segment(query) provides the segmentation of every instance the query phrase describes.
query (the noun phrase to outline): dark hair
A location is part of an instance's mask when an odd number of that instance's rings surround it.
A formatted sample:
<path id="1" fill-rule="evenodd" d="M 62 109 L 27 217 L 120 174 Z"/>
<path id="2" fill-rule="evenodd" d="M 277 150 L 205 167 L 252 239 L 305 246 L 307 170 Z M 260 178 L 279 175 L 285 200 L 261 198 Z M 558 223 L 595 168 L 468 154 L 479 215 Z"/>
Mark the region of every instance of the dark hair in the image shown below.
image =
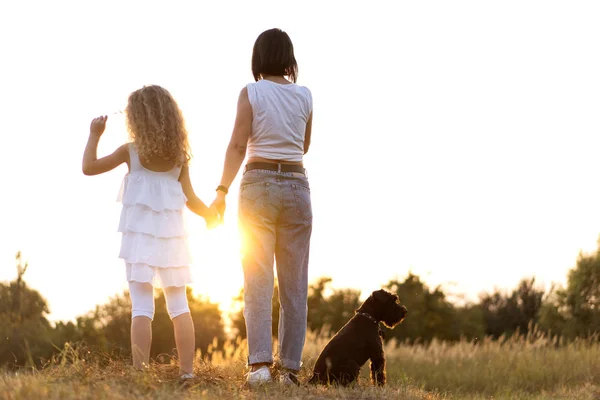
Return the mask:
<path id="1" fill-rule="evenodd" d="M 261 75 L 287 76 L 295 83 L 298 75 L 298 66 L 294 56 L 293 45 L 287 33 L 279 29 L 275 28 L 263 32 L 259 35 L 254 44 L 251 65 L 252 63 L 252 71 L 255 81 L 260 81 Z"/>

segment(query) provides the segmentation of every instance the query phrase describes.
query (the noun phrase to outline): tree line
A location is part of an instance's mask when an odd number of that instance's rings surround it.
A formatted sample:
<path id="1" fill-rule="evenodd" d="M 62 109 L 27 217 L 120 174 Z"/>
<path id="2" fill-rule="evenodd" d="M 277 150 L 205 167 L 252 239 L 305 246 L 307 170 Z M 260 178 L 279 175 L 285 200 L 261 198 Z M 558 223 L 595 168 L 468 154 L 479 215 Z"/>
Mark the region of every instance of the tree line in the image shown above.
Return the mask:
<path id="1" fill-rule="evenodd" d="M 475 342 L 486 337 L 501 340 L 533 330 L 558 338 L 557 343 L 591 336 L 600 332 L 600 248 L 593 254 L 579 254 L 576 264 L 568 273 L 566 287 L 554 286 L 547 292 L 535 285 L 535 278 L 525 278 L 512 290 L 481 293 L 477 302 L 460 305 L 451 302 L 441 286 L 430 287 L 412 272 L 404 279 L 392 279 L 381 287 L 397 294 L 409 311 L 406 321 L 392 330 L 386 330 L 385 340 L 393 339 L 402 344 L 427 343 L 435 339 L 446 341 L 468 340 Z M 67 343 L 85 346 L 92 351 L 104 354 L 129 356 L 131 304 L 127 291 L 117 295 L 71 322 L 50 323 L 47 318 L 49 311 L 47 302 L 39 292 L 29 287 L 23 278 L 28 266 L 17 253 L 17 278 L 13 281 L 0 284 L 0 367 L 39 366 L 63 349 Z M 332 288 L 332 278 L 324 277 L 309 285 L 308 310 L 308 329 L 324 336 L 331 336 L 351 318 L 360 304 L 361 291 L 348 288 Z M 209 348 L 218 349 L 228 339 L 224 317 L 216 304 L 201 296 L 195 296 L 188 287 L 188 298 L 195 329 L 197 348 L 205 354 Z M 167 313 L 163 291 L 157 291 L 151 356 L 158 361 L 167 360 L 173 355 L 175 344 L 171 322 Z M 230 337 L 245 338 L 246 334 L 243 313 L 243 291 L 235 300 L 239 306 L 229 316 L 231 323 Z M 273 298 L 273 333 L 276 337 L 279 304 L 276 286 Z"/>

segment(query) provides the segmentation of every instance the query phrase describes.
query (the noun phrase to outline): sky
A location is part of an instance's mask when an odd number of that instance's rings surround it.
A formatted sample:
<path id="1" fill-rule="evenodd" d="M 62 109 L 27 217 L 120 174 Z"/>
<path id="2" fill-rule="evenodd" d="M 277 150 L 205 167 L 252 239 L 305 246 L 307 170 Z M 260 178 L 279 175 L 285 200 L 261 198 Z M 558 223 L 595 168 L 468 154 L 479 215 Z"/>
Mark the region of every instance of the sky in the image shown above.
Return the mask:
<path id="1" fill-rule="evenodd" d="M 309 277 L 312 282 L 322 276 L 332 277 L 334 287 L 360 289 L 364 297 L 394 278 L 403 279 L 411 270 L 431 286 L 442 285 L 448 294 L 475 300 L 482 291 L 513 289 L 522 278 L 534 276 L 541 287 L 548 289 L 553 282 L 563 285 L 580 252 L 595 251 L 600 229 L 600 187 L 598 183 L 600 136 L 600 4 L 596 1 L 446 1 L 366 2 L 303 1 L 283 7 L 280 2 L 25 1 L 0 3 L 0 88 L 1 171 L 0 282 L 16 278 L 14 256 L 19 249 L 30 264 L 24 279 L 48 300 L 52 320 L 71 320 L 126 289 L 124 266 L 118 255 L 120 237 L 116 230 L 121 206 L 115 201 L 127 166 L 90 178 L 81 174 L 81 161 L 92 117 L 109 114 L 107 129 L 99 145 L 98 156 L 107 155 L 127 140 L 122 111 L 131 92 L 147 84 L 160 84 L 173 93 L 186 118 L 193 155 L 191 175 L 196 192 L 207 204 L 212 201 L 231 133 L 239 91 L 252 80 L 250 61 L 254 40 L 263 31 L 277 26 L 290 34 L 299 66 L 299 84 L 310 87 L 314 101 L 312 145 L 304 160 L 311 186 L 314 218 Z M 186 211 L 195 278 L 194 291 L 226 306 L 243 285 L 236 216 L 239 174 L 228 196 L 228 212 L 224 226 L 208 232 L 201 219 Z"/>

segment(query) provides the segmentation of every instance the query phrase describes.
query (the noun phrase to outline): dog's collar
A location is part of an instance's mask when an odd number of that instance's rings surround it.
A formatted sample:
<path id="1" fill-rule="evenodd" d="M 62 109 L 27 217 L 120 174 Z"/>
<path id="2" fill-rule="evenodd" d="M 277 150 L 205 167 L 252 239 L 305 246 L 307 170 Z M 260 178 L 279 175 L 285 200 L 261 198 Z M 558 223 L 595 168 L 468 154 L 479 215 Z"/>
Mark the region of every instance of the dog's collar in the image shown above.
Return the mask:
<path id="1" fill-rule="evenodd" d="M 369 314 L 362 312 L 356 312 L 357 315 L 360 315 L 365 317 L 375 324 L 378 324 L 379 320 L 378 322 L 374 317 Z"/>

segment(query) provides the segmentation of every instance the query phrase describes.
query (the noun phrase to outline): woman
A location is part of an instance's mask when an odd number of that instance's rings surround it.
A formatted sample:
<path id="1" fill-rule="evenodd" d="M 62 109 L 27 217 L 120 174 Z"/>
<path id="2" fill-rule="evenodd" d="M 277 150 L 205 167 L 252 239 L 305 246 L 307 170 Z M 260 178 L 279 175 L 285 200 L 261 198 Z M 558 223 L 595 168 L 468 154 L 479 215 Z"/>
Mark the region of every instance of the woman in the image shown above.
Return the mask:
<path id="1" fill-rule="evenodd" d="M 296 84 L 298 69 L 289 35 L 279 29 L 271 29 L 260 34 L 254 45 L 252 57 L 252 71 L 255 81 L 241 90 L 238 101 L 235 125 L 226 153 L 223 173 L 213 205 L 223 217 L 225 209 L 225 196 L 247 154 L 248 159 L 241 182 L 239 200 L 239 218 L 243 247 L 242 262 L 244 274 L 244 311 L 249 349 L 247 382 L 251 385 L 272 381 L 269 366 L 273 363 L 271 330 L 274 281 L 273 262 L 275 258 L 279 285 L 280 315 L 278 331 L 279 355 L 281 366 L 280 381 L 289 384 L 298 383 L 297 374 L 301 366 L 301 356 L 306 336 L 309 245 L 312 227 L 312 212 L 309 186 L 302 160 L 310 145 L 312 117 L 312 97 L 309 89 Z"/>

